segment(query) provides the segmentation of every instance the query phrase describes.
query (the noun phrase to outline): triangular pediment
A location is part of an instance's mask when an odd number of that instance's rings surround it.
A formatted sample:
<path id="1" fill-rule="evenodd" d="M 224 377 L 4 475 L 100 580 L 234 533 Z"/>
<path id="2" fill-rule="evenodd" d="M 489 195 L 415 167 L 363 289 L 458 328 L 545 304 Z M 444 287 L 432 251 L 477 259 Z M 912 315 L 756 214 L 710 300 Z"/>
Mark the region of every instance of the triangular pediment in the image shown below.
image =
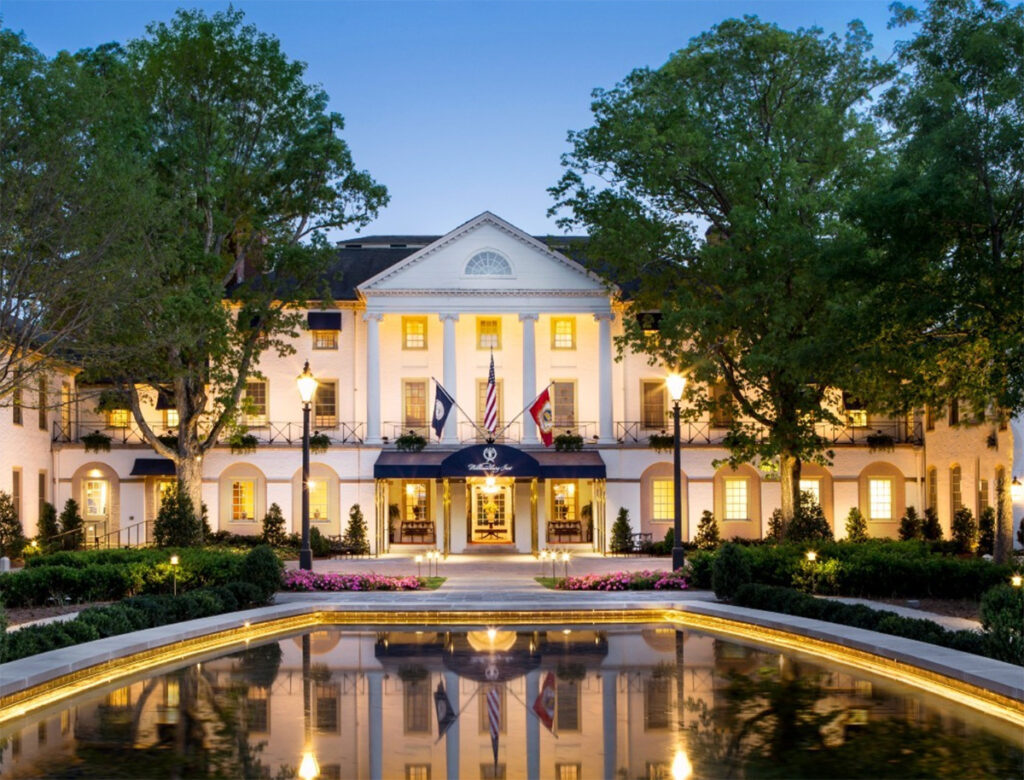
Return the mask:
<path id="1" fill-rule="evenodd" d="M 484 212 L 406 258 L 359 285 L 358 289 L 365 297 L 377 294 L 495 294 L 544 295 L 555 293 L 578 295 L 608 296 L 608 286 L 602 279 L 571 259 L 489 212 Z"/>

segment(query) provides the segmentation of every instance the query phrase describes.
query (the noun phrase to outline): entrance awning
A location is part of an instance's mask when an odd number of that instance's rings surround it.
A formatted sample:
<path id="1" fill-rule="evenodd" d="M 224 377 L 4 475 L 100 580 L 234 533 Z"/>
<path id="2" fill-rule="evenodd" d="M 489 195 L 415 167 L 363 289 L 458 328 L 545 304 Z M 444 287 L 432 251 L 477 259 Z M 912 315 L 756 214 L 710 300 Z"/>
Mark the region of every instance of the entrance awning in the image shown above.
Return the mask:
<path id="1" fill-rule="evenodd" d="M 131 476 L 175 476 L 176 473 L 173 461 L 166 458 L 137 458 L 130 473 Z"/>
<path id="2" fill-rule="evenodd" d="M 408 478 L 435 479 L 450 477 L 536 477 L 548 479 L 606 479 L 606 466 L 598 451 L 565 452 L 525 451 L 502 444 L 482 444 L 464 448 L 455 452 L 425 451 L 416 453 L 389 451 L 381 452 L 374 466 L 374 479 Z"/>

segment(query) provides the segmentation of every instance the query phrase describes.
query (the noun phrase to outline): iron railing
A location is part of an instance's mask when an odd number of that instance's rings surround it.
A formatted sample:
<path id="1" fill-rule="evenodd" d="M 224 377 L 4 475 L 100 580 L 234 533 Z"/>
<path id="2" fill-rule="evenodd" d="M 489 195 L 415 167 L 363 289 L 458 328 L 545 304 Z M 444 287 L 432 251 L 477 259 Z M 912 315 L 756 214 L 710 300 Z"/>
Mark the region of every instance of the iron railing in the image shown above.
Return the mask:
<path id="1" fill-rule="evenodd" d="M 139 445 L 147 443 L 139 427 L 133 422 L 123 428 L 104 425 L 102 421 L 86 422 L 64 426 L 54 421 L 52 432 L 52 441 L 66 443 L 81 442 L 84 435 L 101 432 L 110 438 L 111 444 L 126 445 Z M 260 425 L 248 427 L 244 432 L 255 437 L 258 443 L 266 445 L 302 445 L 303 426 L 301 422 L 278 422 L 270 421 Z M 327 435 L 332 444 L 361 444 L 365 438 L 365 424 L 361 422 L 338 422 L 331 426 L 314 426 L 311 431 Z M 159 436 L 175 436 L 177 431 L 165 429 L 161 426 L 153 426 Z M 205 420 L 199 424 L 200 436 L 205 435 L 212 426 Z M 218 446 L 229 446 L 228 436 L 222 432 Z"/>
<path id="2" fill-rule="evenodd" d="M 816 432 L 828 445 L 859 445 L 882 449 L 894 444 L 921 444 L 923 440 L 923 426 L 920 420 L 888 420 L 884 421 L 873 421 L 867 426 L 855 426 L 821 423 L 816 426 Z M 681 422 L 680 438 L 682 444 L 690 445 L 701 444 L 723 444 L 729 428 L 708 420 L 704 421 Z M 615 435 L 618 443 L 628 445 L 634 444 L 647 445 L 651 436 L 671 436 L 671 426 L 661 429 L 654 429 L 640 421 L 616 421 Z"/>
<path id="3" fill-rule="evenodd" d="M 151 527 L 154 521 L 144 520 L 97 534 L 97 527 L 101 523 L 84 520 L 82 526 L 49 537 L 46 541 L 48 545 L 63 549 L 105 549 L 149 546 L 153 544 Z M 76 537 L 82 536 L 81 541 Z"/>

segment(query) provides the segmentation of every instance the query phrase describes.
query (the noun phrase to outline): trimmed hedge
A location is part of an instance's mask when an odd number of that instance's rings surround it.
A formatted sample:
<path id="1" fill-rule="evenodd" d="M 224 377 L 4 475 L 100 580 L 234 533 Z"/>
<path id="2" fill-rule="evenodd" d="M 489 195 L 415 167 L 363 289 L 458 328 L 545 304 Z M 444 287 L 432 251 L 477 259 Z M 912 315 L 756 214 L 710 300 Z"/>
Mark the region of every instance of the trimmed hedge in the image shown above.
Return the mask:
<path id="1" fill-rule="evenodd" d="M 951 631 L 930 620 L 904 617 L 888 611 L 873 609 L 864 605 L 850 605 L 827 599 L 816 598 L 789 588 L 752 584 L 739 587 L 732 600 L 734 605 L 804 617 L 861 628 L 929 643 L 961 651 L 1002 660 L 1009 660 L 999 642 L 992 634 L 964 630 Z"/>
<path id="2" fill-rule="evenodd" d="M 26 627 L 8 634 L 0 655 L 0 662 L 7 662 L 56 649 L 94 640 L 191 619 L 195 619 L 263 605 L 267 603 L 260 588 L 248 582 L 233 582 L 224 586 L 198 589 L 178 596 L 162 595 L 143 595 L 130 598 L 118 604 L 85 609 L 73 620 Z"/>
<path id="3" fill-rule="evenodd" d="M 949 546 L 940 542 L 871 540 L 858 543 L 840 541 L 813 545 L 818 554 L 818 563 L 835 560 L 839 563 L 835 573 L 835 593 L 843 595 L 865 597 L 927 597 L 977 600 L 992 587 L 1008 582 L 1012 568 L 978 558 L 961 558 L 943 554 Z M 743 551 L 750 565 L 752 582 L 789 588 L 800 574 L 809 545 L 779 544 L 743 547 Z M 714 561 L 719 552 L 697 551 L 688 556 L 693 587 L 711 588 Z"/>

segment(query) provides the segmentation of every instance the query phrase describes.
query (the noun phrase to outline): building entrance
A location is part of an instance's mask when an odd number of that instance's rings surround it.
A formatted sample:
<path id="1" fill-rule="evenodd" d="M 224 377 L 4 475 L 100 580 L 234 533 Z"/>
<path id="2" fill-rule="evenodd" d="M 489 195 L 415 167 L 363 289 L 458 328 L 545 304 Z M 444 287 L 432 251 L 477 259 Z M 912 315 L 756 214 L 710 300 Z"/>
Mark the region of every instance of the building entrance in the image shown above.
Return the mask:
<path id="1" fill-rule="evenodd" d="M 500 544 L 513 542 L 513 492 L 514 480 L 491 477 L 481 479 L 468 479 L 470 496 L 470 542 L 475 543 Z"/>

